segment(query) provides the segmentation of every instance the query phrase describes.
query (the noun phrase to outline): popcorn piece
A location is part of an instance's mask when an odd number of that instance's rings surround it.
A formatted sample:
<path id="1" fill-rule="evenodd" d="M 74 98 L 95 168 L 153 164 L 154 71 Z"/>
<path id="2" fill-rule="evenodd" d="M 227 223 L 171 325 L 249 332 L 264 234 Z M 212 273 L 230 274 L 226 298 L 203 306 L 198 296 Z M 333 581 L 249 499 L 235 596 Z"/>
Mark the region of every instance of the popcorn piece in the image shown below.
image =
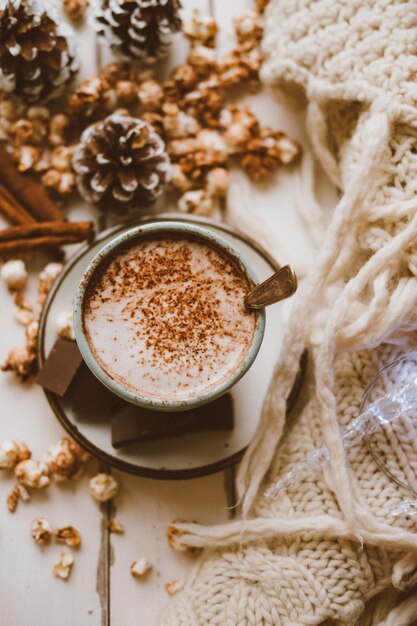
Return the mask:
<path id="1" fill-rule="evenodd" d="M 19 483 L 28 488 L 40 489 L 48 487 L 50 483 L 50 471 L 47 464 L 33 459 L 28 459 L 18 463 L 15 469 L 15 476 Z"/>
<path id="2" fill-rule="evenodd" d="M 72 479 L 78 477 L 81 473 L 84 465 L 91 459 L 91 455 L 86 452 L 73 440 L 67 437 L 59 439 L 57 444 L 50 446 L 47 451 L 45 456 L 45 460 L 49 467 L 51 472 L 55 479 L 59 480 Z"/>
<path id="3" fill-rule="evenodd" d="M 81 544 L 81 539 L 79 531 L 71 525 L 60 528 L 56 528 L 53 532 L 54 539 L 59 543 L 64 543 L 70 547 L 77 547 Z"/>
<path id="4" fill-rule="evenodd" d="M 203 549 L 198 547 L 190 546 L 185 545 L 181 544 L 180 539 L 185 532 L 177 528 L 176 528 L 175 524 L 182 523 L 186 522 L 180 518 L 173 520 L 172 524 L 167 528 L 167 540 L 168 544 L 172 549 L 177 551 L 186 553 L 191 556 L 196 557 L 202 554 Z"/>
<path id="5" fill-rule="evenodd" d="M 192 66 L 198 75 L 206 76 L 215 70 L 216 66 L 215 50 L 209 47 L 202 45 L 197 45 L 192 47 L 187 57 L 187 63 Z"/>
<path id="6" fill-rule="evenodd" d="M 163 101 L 166 103 L 178 103 L 182 100 L 183 93 L 178 83 L 173 80 L 167 80 L 163 85 Z"/>
<path id="7" fill-rule="evenodd" d="M 183 193 L 190 190 L 192 187 L 192 182 L 185 174 L 179 164 L 171 164 L 171 172 L 170 185 L 175 189 Z"/>
<path id="8" fill-rule="evenodd" d="M 116 83 L 115 92 L 118 101 L 122 106 L 126 106 L 134 103 L 138 96 L 138 88 L 134 82 L 127 80 L 121 80 Z"/>
<path id="9" fill-rule="evenodd" d="M 179 156 L 186 155 L 197 150 L 198 148 L 198 143 L 196 139 L 191 137 L 191 138 L 178 139 L 172 141 L 167 144 L 167 149 L 170 156 Z"/>
<path id="10" fill-rule="evenodd" d="M 55 576 L 63 580 L 67 580 L 69 578 L 74 562 L 74 555 L 70 552 L 62 552 L 59 561 L 54 565 L 53 570 Z"/>
<path id="11" fill-rule="evenodd" d="M 13 153 L 13 158 L 17 165 L 19 171 L 24 172 L 34 169 L 42 157 L 42 150 L 40 147 L 31 145 L 20 145 Z"/>
<path id="12" fill-rule="evenodd" d="M 104 502 L 109 500 L 113 498 L 116 494 L 118 490 L 118 484 L 112 475 L 104 473 L 100 473 L 90 479 L 89 484 L 89 488 L 91 496 L 96 500 L 100 502 Z"/>
<path id="13" fill-rule="evenodd" d="M 39 325 L 38 320 L 32 320 L 27 324 L 25 333 L 26 339 L 26 345 L 29 351 L 35 352 L 36 350 Z"/>
<path id="14" fill-rule="evenodd" d="M 28 276 L 25 264 L 21 259 L 14 259 L 6 262 L 1 268 L 1 277 L 10 291 L 22 291 L 26 285 Z"/>
<path id="15" fill-rule="evenodd" d="M 206 151 L 208 155 L 211 155 L 216 162 L 222 162 L 226 161 L 230 153 L 230 151 L 224 139 L 220 133 L 214 130 L 204 129 L 198 133 L 197 138 L 199 148 Z"/>
<path id="16" fill-rule="evenodd" d="M 24 326 L 27 326 L 33 319 L 33 311 L 31 307 L 27 305 L 21 306 L 15 306 L 14 311 L 14 316 L 17 321 Z"/>
<path id="17" fill-rule="evenodd" d="M 65 143 L 66 137 L 68 131 L 70 119 L 67 115 L 61 113 L 54 115 L 51 119 L 49 127 L 49 134 L 48 139 L 49 143 L 53 146 L 60 146 Z"/>
<path id="18" fill-rule="evenodd" d="M 70 171 L 64 172 L 54 169 L 50 169 L 42 176 L 42 182 L 44 186 L 57 196 L 64 198 L 70 195 L 75 188 L 76 183 L 74 174 Z"/>
<path id="19" fill-rule="evenodd" d="M 223 110 L 220 116 L 220 124 L 225 130 L 224 137 L 227 144 L 233 151 L 243 150 L 249 141 L 259 133 L 259 123 L 255 115 L 247 108 L 233 105 Z"/>
<path id="20" fill-rule="evenodd" d="M 52 528 L 48 520 L 43 517 L 33 519 L 31 526 L 31 534 L 33 539 L 39 546 L 43 546 L 50 541 L 52 532 Z"/>
<path id="21" fill-rule="evenodd" d="M 137 93 L 138 98 L 141 105 L 145 110 L 149 111 L 153 111 L 159 109 L 161 105 L 162 101 L 163 91 L 161 85 L 156 81 L 151 79 L 143 82 L 140 86 Z"/>
<path id="22" fill-rule="evenodd" d="M 250 73 L 249 69 L 243 64 L 240 55 L 235 51 L 233 51 L 219 61 L 217 71 L 221 87 L 226 88 L 230 88 L 238 86 L 248 80 Z"/>
<path id="23" fill-rule="evenodd" d="M 283 135 L 274 139 L 274 146 L 278 149 L 281 162 L 284 164 L 288 164 L 294 161 L 300 156 L 301 152 L 301 148 L 298 142 L 294 141 Z"/>
<path id="24" fill-rule="evenodd" d="M 225 197 L 227 194 L 229 186 L 229 174 L 227 170 L 223 168 L 217 167 L 210 171 L 207 175 L 207 190 L 208 194 L 221 197 Z"/>
<path id="25" fill-rule="evenodd" d="M 12 349 L 9 354 L 5 362 L 0 369 L 3 371 L 12 371 L 21 381 L 25 381 L 36 371 L 36 353 L 27 346 L 19 346 Z"/>
<path id="26" fill-rule="evenodd" d="M 27 145 L 39 146 L 46 134 L 47 130 L 45 123 L 35 119 L 31 120 L 27 119 L 20 119 L 10 126 L 9 133 L 15 147 Z"/>
<path id="27" fill-rule="evenodd" d="M 218 201 L 205 190 L 191 190 L 185 193 L 178 201 L 178 208 L 181 212 L 197 214 L 197 215 L 210 216 L 217 212 L 219 209 Z"/>
<path id="28" fill-rule="evenodd" d="M 65 12 L 69 19 L 75 22 L 80 21 L 84 16 L 87 7 L 90 1 L 86 0 L 63 0 L 63 8 Z"/>
<path id="29" fill-rule="evenodd" d="M 69 95 L 67 102 L 67 110 L 64 112 L 67 114 L 73 119 L 78 121 L 81 118 L 91 116 L 99 107 L 103 102 L 103 98 L 108 87 L 108 83 L 99 76 L 96 76 L 85 79 L 77 89 L 73 93 Z"/>
<path id="30" fill-rule="evenodd" d="M 196 8 L 193 11 L 191 19 L 187 21 L 183 24 L 183 31 L 185 35 L 193 44 L 198 43 L 213 47 L 215 42 L 215 38 L 218 30 L 217 24 L 210 15 L 203 15 L 200 10 Z"/>
<path id="31" fill-rule="evenodd" d="M 72 159 L 76 146 L 72 145 L 73 146 L 59 146 L 54 149 L 51 154 L 50 159 L 50 163 L 53 169 L 55 169 L 61 172 L 65 172 L 70 171 L 72 166 L 71 163 Z"/>
<path id="32" fill-rule="evenodd" d="M 163 111 L 165 115 L 163 119 L 163 123 L 164 129 L 168 136 L 174 138 L 181 138 L 196 134 L 201 129 L 200 125 L 194 117 L 180 110 L 177 105 L 170 103 L 163 106 Z"/>
<path id="33" fill-rule="evenodd" d="M 19 491 L 16 486 L 15 486 L 9 494 L 8 493 L 7 500 L 7 507 L 9 511 L 9 512 L 14 513 L 18 505 L 20 495 Z"/>
<path id="34" fill-rule="evenodd" d="M 63 265 L 60 263 L 53 262 L 47 264 L 39 275 L 38 290 L 38 304 L 42 306 L 53 283 L 63 269 Z"/>
<path id="35" fill-rule="evenodd" d="M 18 503 L 20 499 L 25 502 L 28 502 L 30 499 L 30 495 L 26 489 L 23 485 L 17 484 L 9 494 L 7 498 L 7 502 L 8 510 L 12 513 L 14 513 L 17 507 Z"/>
<path id="36" fill-rule="evenodd" d="M 219 91 L 217 85 L 213 85 L 211 81 L 199 84 L 197 89 L 186 94 L 184 98 L 184 105 L 187 112 L 200 121 L 203 126 L 210 128 L 217 128 L 219 124 L 219 119 L 220 113 L 224 105 L 224 97 Z"/>
<path id="37" fill-rule="evenodd" d="M 12 469 L 20 462 L 29 459 L 31 456 L 31 452 L 24 442 L 17 440 L 5 440 L 0 443 L 0 469 Z"/>
<path id="38" fill-rule="evenodd" d="M 70 309 L 69 311 L 61 311 L 58 316 L 56 322 L 56 328 L 58 336 L 65 339 L 71 340 L 75 340 L 75 336 L 73 324 L 73 313 Z"/>
<path id="39" fill-rule="evenodd" d="M 146 558 L 142 558 L 138 560 L 133 562 L 130 567 L 131 575 L 135 578 L 142 579 L 147 576 L 153 567 L 151 562 Z"/>
<path id="40" fill-rule="evenodd" d="M 301 148 L 298 142 L 289 139 L 282 133 L 265 129 L 261 129 L 261 137 L 252 139 L 248 144 L 244 153 L 241 158 L 240 163 L 243 168 L 255 182 L 262 180 L 281 164 L 289 164 L 298 158 L 301 154 Z"/>
<path id="41" fill-rule="evenodd" d="M 178 592 L 183 589 L 184 585 L 184 580 L 182 579 L 176 579 L 172 581 L 165 584 L 165 588 L 167 593 L 171 596 L 175 595 Z"/>
<path id="42" fill-rule="evenodd" d="M 263 27 L 262 22 L 257 11 L 248 11 L 238 17 L 235 21 L 235 30 L 237 39 L 240 44 L 246 44 L 254 47 L 260 44 L 263 33 Z"/>
<path id="43" fill-rule="evenodd" d="M 191 65 L 187 64 L 184 64 L 179 66 L 174 69 L 171 75 L 172 79 L 178 86 L 182 90 L 190 90 L 194 86 L 198 79 L 197 75 L 195 71 Z"/>
<path id="44" fill-rule="evenodd" d="M 124 532 L 124 526 L 119 521 L 114 518 L 111 518 L 107 523 L 107 527 L 111 533 L 118 534 L 123 534 Z"/>

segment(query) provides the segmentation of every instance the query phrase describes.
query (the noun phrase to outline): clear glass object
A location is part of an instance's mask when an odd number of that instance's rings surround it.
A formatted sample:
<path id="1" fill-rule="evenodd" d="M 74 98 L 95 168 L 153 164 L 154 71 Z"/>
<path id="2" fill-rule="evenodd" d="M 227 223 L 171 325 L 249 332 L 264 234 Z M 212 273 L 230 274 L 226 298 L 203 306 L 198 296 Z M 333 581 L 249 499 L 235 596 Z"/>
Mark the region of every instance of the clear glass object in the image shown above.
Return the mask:
<path id="1" fill-rule="evenodd" d="M 417 349 L 397 359 L 383 368 L 365 392 L 358 416 L 341 431 L 343 443 L 346 450 L 364 440 L 377 466 L 390 480 L 406 489 L 410 496 L 387 513 L 393 516 L 405 515 L 410 516 L 417 516 L 417 485 L 401 476 L 388 467 L 387 460 L 379 453 L 372 436 L 386 428 L 395 424 L 401 430 L 401 441 L 411 444 L 406 448 L 411 456 L 407 459 L 411 465 L 417 464 L 417 441 L 415 437 L 417 426 Z M 296 485 L 305 479 L 310 479 L 321 470 L 329 457 L 328 449 L 323 446 L 314 451 L 303 461 L 279 478 L 265 493 L 266 497 L 273 499 L 289 486 Z M 409 478 L 414 472 L 407 472 Z"/>

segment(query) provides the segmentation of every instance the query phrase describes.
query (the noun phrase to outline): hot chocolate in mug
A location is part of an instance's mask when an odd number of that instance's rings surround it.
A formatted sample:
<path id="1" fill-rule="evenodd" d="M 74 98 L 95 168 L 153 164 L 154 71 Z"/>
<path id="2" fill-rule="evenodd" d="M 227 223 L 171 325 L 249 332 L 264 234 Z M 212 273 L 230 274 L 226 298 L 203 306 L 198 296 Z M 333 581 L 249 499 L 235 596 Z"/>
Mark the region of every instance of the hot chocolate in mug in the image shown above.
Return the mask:
<path id="1" fill-rule="evenodd" d="M 228 391 L 250 368 L 260 349 L 265 329 L 265 310 L 248 310 L 244 303 L 248 294 L 259 281 L 256 275 L 238 250 L 222 237 L 206 228 L 192 224 L 166 221 L 153 223 L 133 228 L 107 243 L 90 262 L 79 286 L 74 305 L 74 326 L 77 343 L 88 367 L 103 384 L 121 398 L 142 407 L 163 411 L 174 411 L 197 407 L 209 402 Z"/>

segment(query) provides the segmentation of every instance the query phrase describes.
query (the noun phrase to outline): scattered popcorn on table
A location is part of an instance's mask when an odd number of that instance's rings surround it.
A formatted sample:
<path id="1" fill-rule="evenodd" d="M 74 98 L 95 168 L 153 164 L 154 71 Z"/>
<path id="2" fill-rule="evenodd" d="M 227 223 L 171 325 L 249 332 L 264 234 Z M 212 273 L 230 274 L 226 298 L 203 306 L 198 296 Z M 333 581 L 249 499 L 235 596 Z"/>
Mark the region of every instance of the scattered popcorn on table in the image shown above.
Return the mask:
<path id="1" fill-rule="evenodd" d="M 63 267 L 62 263 L 52 262 L 47 264 L 39 275 L 38 292 L 38 302 L 41 306 L 43 304 L 50 289 L 53 283 L 60 273 L 62 272 Z"/>
<path id="2" fill-rule="evenodd" d="M 50 541 L 52 533 L 52 528 L 48 520 L 43 517 L 33 519 L 31 526 L 31 534 L 33 539 L 39 546 L 43 546 Z"/>
<path id="3" fill-rule="evenodd" d="M 81 544 L 81 539 L 79 531 L 71 525 L 60 528 L 56 528 L 53 532 L 54 539 L 59 543 L 64 543 L 70 547 L 77 547 Z"/>
<path id="4" fill-rule="evenodd" d="M 206 216 L 212 216 L 219 211 L 219 205 L 217 199 L 204 190 L 191 190 L 182 195 L 178 202 L 178 209 L 182 212 Z"/>
<path id="5" fill-rule="evenodd" d="M 96 500 L 100 502 L 104 502 L 109 500 L 113 498 L 117 493 L 118 489 L 118 484 L 112 475 L 104 473 L 100 473 L 90 479 L 89 484 L 89 490 L 92 497 Z"/>
<path id="6" fill-rule="evenodd" d="M 15 486 L 9 494 L 8 493 L 7 500 L 7 507 L 9 511 L 9 512 L 14 513 L 18 505 L 19 499 L 20 499 L 20 495 L 19 491 L 16 486 Z"/>
<path id="7" fill-rule="evenodd" d="M 207 191 L 209 195 L 214 196 L 225 197 L 227 194 L 229 186 L 229 174 L 227 170 L 221 167 L 217 167 L 208 172 L 207 177 Z"/>
<path id="8" fill-rule="evenodd" d="M 62 552 L 59 561 L 54 565 L 53 570 L 55 576 L 63 580 L 67 580 L 69 578 L 74 562 L 74 555 L 70 552 Z"/>
<path id="9" fill-rule="evenodd" d="M 186 523 L 184 520 L 178 518 L 173 520 L 171 524 L 167 528 L 166 536 L 169 547 L 177 551 L 182 552 L 194 557 L 198 557 L 203 552 L 203 548 L 185 545 L 181 544 L 180 539 L 185 532 L 175 527 L 175 524 Z"/>
<path id="10" fill-rule="evenodd" d="M 118 534 L 123 534 L 124 532 L 124 526 L 119 521 L 114 518 L 111 518 L 107 523 L 107 527 L 111 533 Z"/>
<path id="11" fill-rule="evenodd" d="M 52 474 L 56 480 L 74 479 L 78 477 L 81 473 L 85 464 L 91 460 L 91 455 L 82 449 L 75 441 L 68 437 L 63 437 L 55 444 L 49 447 L 45 455 L 45 460 L 49 467 Z"/>
<path id="12" fill-rule="evenodd" d="M 200 10 L 196 8 L 193 10 L 191 19 L 183 23 L 183 31 L 185 35 L 193 44 L 198 43 L 213 47 L 218 28 L 217 24 L 211 16 L 206 14 L 202 14 Z"/>
<path id="13" fill-rule="evenodd" d="M 6 360 L 0 369 L 3 371 L 11 371 L 23 382 L 27 380 L 32 376 L 36 369 L 36 354 L 26 346 L 17 346 L 11 350 Z"/>
<path id="14" fill-rule="evenodd" d="M 139 101 L 143 108 L 147 111 L 151 111 L 155 110 L 159 108 L 162 102 L 162 98 L 163 94 L 162 88 L 158 82 L 152 79 L 145 81 L 139 86 L 138 93 L 138 97 Z"/>
<path id="15" fill-rule="evenodd" d="M 46 463 L 32 459 L 29 459 L 19 462 L 15 468 L 15 474 L 16 478 L 20 484 L 28 488 L 41 489 L 49 486 L 50 482 L 50 471 L 48 466 Z"/>
<path id="16" fill-rule="evenodd" d="M 184 585 L 184 580 L 182 579 L 177 579 L 172 581 L 165 584 L 165 589 L 168 594 L 172 596 L 176 594 L 178 592 L 183 589 Z"/>
<path id="17" fill-rule="evenodd" d="M 73 323 L 73 313 L 70 309 L 69 311 L 63 311 L 59 313 L 56 322 L 56 327 L 58 336 L 64 339 L 75 340 L 75 337 Z"/>
<path id="18" fill-rule="evenodd" d="M 14 308 L 14 316 L 17 321 L 24 326 L 26 326 L 32 321 L 34 316 L 32 307 L 25 304 L 20 305 L 16 305 Z"/>
<path id="19" fill-rule="evenodd" d="M 147 576 L 153 567 L 151 562 L 146 558 L 142 558 L 133 562 L 130 567 L 131 575 L 135 578 L 141 579 Z"/>
<path id="20" fill-rule="evenodd" d="M 190 49 L 187 58 L 187 63 L 191 65 L 198 75 L 206 76 L 216 69 L 216 54 L 214 49 L 203 45 L 196 45 Z"/>
<path id="21" fill-rule="evenodd" d="M 20 291 L 24 289 L 26 285 L 28 276 L 25 264 L 21 259 L 14 259 L 8 261 L 2 265 L 0 272 L 3 280 L 10 291 Z"/>
<path id="22" fill-rule="evenodd" d="M 5 440 L 0 443 L 0 469 L 12 469 L 20 462 L 29 459 L 31 456 L 31 452 L 25 443 L 18 440 Z"/>
<path id="23" fill-rule="evenodd" d="M 12 513 L 14 513 L 18 505 L 20 499 L 25 502 L 27 502 L 30 500 L 30 496 L 28 492 L 24 486 L 20 484 L 16 484 L 7 497 L 7 504 L 8 510 Z"/>
<path id="24" fill-rule="evenodd" d="M 28 349 L 34 352 L 36 351 L 36 347 L 39 327 L 39 324 L 37 320 L 32 320 L 27 324 L 25 333 L 27 344 Z"/>

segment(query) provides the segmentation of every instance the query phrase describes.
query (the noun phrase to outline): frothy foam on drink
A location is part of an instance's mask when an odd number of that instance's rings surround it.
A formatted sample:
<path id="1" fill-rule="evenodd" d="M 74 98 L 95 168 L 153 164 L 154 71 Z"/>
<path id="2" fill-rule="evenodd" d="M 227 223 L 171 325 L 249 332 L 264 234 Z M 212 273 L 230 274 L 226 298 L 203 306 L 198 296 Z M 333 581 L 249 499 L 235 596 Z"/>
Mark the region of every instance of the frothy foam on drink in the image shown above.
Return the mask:
<path id="1" fill-rule="evenodd" d="M 112 379 L 134 393 L 161 401 L 184 401 L 205 394 L 229 378 L 242 363 L 252 342 L 256 327 L 257 314 L 246 310 L 243 303 L 249 289 L 246 278 L 230 258 L 201 240 L 171 236 L 162 238 L 141 239 L 127 245 L 110 257 L 97 271 L 87 290 L 83 315 L 84 328 L 91 349 L 98 363 Z"/>

